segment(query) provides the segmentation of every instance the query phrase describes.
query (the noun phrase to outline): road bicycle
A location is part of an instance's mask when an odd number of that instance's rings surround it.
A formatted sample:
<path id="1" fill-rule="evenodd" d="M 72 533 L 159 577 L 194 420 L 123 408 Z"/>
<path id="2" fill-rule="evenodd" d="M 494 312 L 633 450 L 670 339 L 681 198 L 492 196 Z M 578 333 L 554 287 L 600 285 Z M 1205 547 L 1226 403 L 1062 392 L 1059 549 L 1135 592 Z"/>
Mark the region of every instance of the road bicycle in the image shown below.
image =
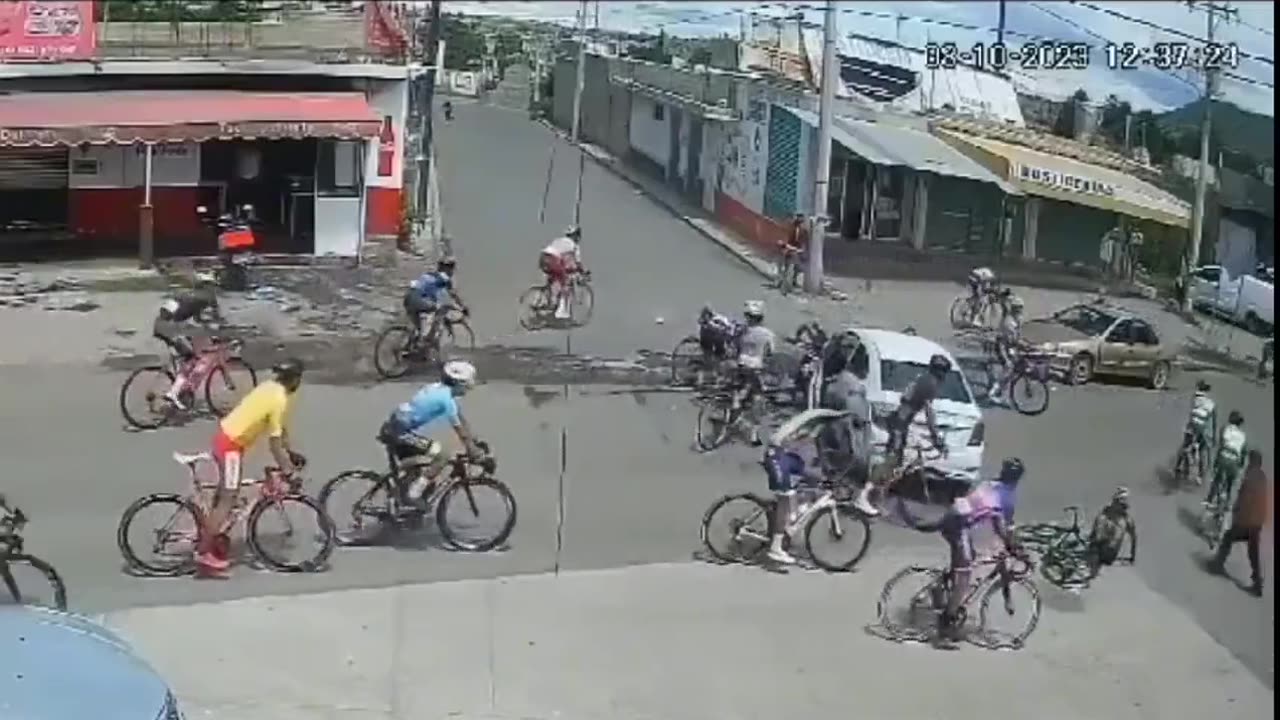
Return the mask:
<path id="1" fill-rule="evenodd" d="M 335 545 L 333 526 L 320 503 L 303 493 L 301 479 L 286 479 L 277 467 L 264 468 L 263 480 L 242 479 L 237 500 L 226 526 L 232 528 L 242 524 L 250 553 L 262 566 L 281 572 L 315 572 L 325 569 Z M 177 576 L 194 572 L 194 556 L 207 513 L 221 478 L 215 460 L 209 453 L 190 454 L 175 452 L 172 458 L 189 472 L 191 488 L 189 494 L 153 493 L 139 498 L 124 511 L 117 529 L 117 544 L 128 566 L 140 574 L 156 576 Z M 296 537 L 303 540 L 309 537 L 318 545 L 300 560 L 287 559 L 263 542 L 278 533 L 287 545 Z M 162 522 L 146 531 L 142 545 L 135 545 L 129 534 L 142 511 L 159 508 Z M 312 530 L 296 529 L 289 512 L 293 510 L 300 511 L 312 521 Z M 266 517 L 280 518 L 285 529 L 281 533 L 270 532 L 261 525 Z M 149 549 L 155 558 L 145 560 L 139 548 Z"/>
<path id="2" fill-rule="evenodd" d="M 63 610 L 67 609 L 67 593 L 65 585 L 54 567 L 48 563 L 25 552 L 22 533 L 29 519 L 20 508 L 10 507 L 5 497 L 0 494 L 0 578 L 7 591 L 7 595 L 0 595 L 0 607 L 9 604 L 41 605 Z M 42 575 L 49 592 L 32 593 L 29 585 L 26 591 L 20 588 L 13 571 L 28 566 Z"/>
<path id="3" fill-rule="evenodd" d="M 975 562 L 969 587 L 960 605 L 956 621 L 962 629 L 968 618 L 968 607 L 979 599 L 977 633 L 966 633 L 965 637 L 973 644 L 988 648 L 1020 649 L 1037 626 L 1043 604 L 1038 589 L 1029 578 L 1035 565 L 1029 559 L 1012 557 L 1006 551 Z M 877 602 L 877 627 L 887 638 L 896 642 L 925 642 L 935 639 L 941 616 L 945 610 L 952 585 L 951 569 L 913 565 L 899 571 L 885 585 Z M 990 627 L 1000 613 L 1011 616 L 1023 609 L 1029 609 L 1029 616 L 1017 631 L 1010 633 L 996 632 Z M 990 572 L 980 576 L 981 568 L 991 568 Z"/>
<path id="4" fill-rule="evenodd" d="M 958 481 L 949 479 L 929 467 L 931 463 L 943 457 L 942 451 L 931 446 L 912 444 L 904 450 L 903 461 L 895 468 L 889 469 L 887 481 L 876 487 L 879 497 L 878 503 L 886 509 L 895 511 L 891 514 L 901 519 L 910 527 L 917 528 L 929 524 L 914 516 L 907 505 L 909 496 L 927 507 L 948 503 L 968 491 L 968 485 L 958 486 Z M 887 470 L 877 468 L 881 476 Z"/>
<path id="5" fill-rule="evenodd" d="M 519 309 L 518 322 L 526 330 L 532 331 L 554 326 L 583 327 L 590 321 L 594 308 L 594 293 L 590 283 L 591 275 L 586 270 L 571 275 L 558 293 L 554 292 L 550 281 L 532 286 L 522 293 L 518 302 Z M 568 316 L 562 319 L 555 316 L 561 297 L 567 299 Z"/>
<path id="6" fill-rule="evenodd" d="M 725 375 L 724 369 L 728 364 L 728 358 L 709 355 L 703 351 L 700 339 L 697 335 L 690 335 L 680 340 L 671 353 L 670 368 L 672 385 L 676 387 L 684 387 L 701 388 L 717 384 L 723 380 Z"/>
<path id="7" fill-rule="evenodd" d="M 1214 548 L 1223 536 L 1228 518 L 1227 498 L 1228 492 L 1221 492 L 1213 500 L 1203 504 L 1198 521 L 1199 532 L 1210 548 Z"/>
<path id="8" fill-rule="evenodd" d="M 967 293 L 954 299 L 949 309 L 949 317 L 952 328 L 957 329 L 968 328 L 976 326 L 983 327 L 992 327 L 998 321 L 997 310 L 1003 306 L 997 291 L 989 290 L 978 293 Z"/>
<path id="9" fill-rule="evenodd" d="M 426 366 L 433 362 L 442 363 L 447 359 L 447 349 L 452 348 L 473 351 L 475 347 L 475 335 L 468 321 L 468 311 L 455 305 L 440 310 L 438 319 L 433 318 L 425 333 L 414 321 L 396 323 L 387 327 L 378 335 L 374 345 L 374 366 L 379 375 L 385 379 L 397 379 L 403 377 L 415 366 Z"/>
<path id="10" fill-rule="evenodd" d="M 1010 405 L 1019 413 L 1025 416 L 1034 416 L 1042 414 L 1048 408 L 1050 396 L 1049 380 L 1050 374 L 1050 356 L 1046 353 L 1034 351 L 1029 348 L 1023 348 L 1014 352 L 1012 366 L 1006 373 L 1003 362 L 997 358 L 988 358 L 986 369 L 989 380 L 987 393 L 989 397 L 1001 384 L 1005 388 Z"/>
<path id="11" fill-rule="evenodd" d="M 124 418 L 131 427 L 143 430 L 155 429 L 176 419 L 196 412 L 195 392 L 201 388 L 206 405 L 215 416 L 221 417 L 232 410 L 236 404 L 257 382 L 256 370 L 241 357 L 243 342 L 235 339 L 213 338 L 203 347 L 197 349 L 195 357 L 183 362 L 173 356 L 167 364 L 153 364 L 136 369 L 127 377 L 120 390 L 119 405 Z M 186 387 L 180 398 L 188 410 L 183 411 L 166 398 L 179 370 L 186 375 Z M 141 391 L 143 402 L 142 408 L 131 408 L 130 396 Z"/>
<path id="12" fill-rule="evenodd" d="M 1090 537 L 1084 536 L 1080 522 L 1081 507 L 1073 505 L 1063 509 L 1069 520 L 1065 523 L 1039 523 L 1016 526 L 1013 530 L 1013 537 L 1017 543 L 1040 555 L 1040 572 L 1045 579 L 1058 587 L 1085 587 L 1099 574 L 1101 563 Z"/>
<path id="13" fill-rule="evenodd" d="M 446 542 L 453 548 L 473 552 L 485 552 L 500 546 L 509 538 L 517 519 L 516 501 L 508 487 L 495 477 L 497 464 L 488 444 L 478 441 L 483 457 L 472 458 L 464 454 L 455 455 L 450 461 L 448 473 L 443 480 L 436 481 L 421 507 L 409 505 L 402 499 L 404 490 L 415 478 L 414 469 L 401 468 L 392 456 L 388 458 L 390 467 L 386 474 L 364 469 L 346 471 L 328 481 L 320 492 L 320 504 L 335 522 L 350 520 L 353 526 L 338 531 L 339 542 L 348 545 L 365 542 L 385 527 L 397 529 L 434 512 L 436 525 Z M 496 493 L 506 514 L 496 532 L 476 539 L 466 539 L 449 516 L 449 510 L 454 500 L 463 498 L 473 520 L 481 515 L 475 496 L 480 489 Z M 353 490 L 355 499 L 339 499 L 349 488 Z"/>
<path id="14" fill-rule="evenodd" d="M 849 572 L 865 555 L 871 543 L 871 527 L 868 519 L 851 504 L 847 485 L 825 480 L 821 482 L 802 484 L 793 499 L 798 504 L 783 532 L 785 549 L 790 550 L 800 538 L 806 553 L 816 566 L 828 572 Z M 728 494 L 714 502 L 705 513 L 700 528 L 701 540 L 710 555 L 722 563 L 757 562 L 767 549 L 774 530 L 776 498 L 749 493 Z M 817 541 L 827 539 L 842 541 L 848 539 L 848 554 L 840 557 L 828 554 Z M 727 536 L 722 545 L 713 529 L 721 523 L 728 529 Z"/>
<path id="15" fill-rule="evenodd" d="M 1174 463 L 1173 474 L 1176 487 L 1180 489 L 1193 485 L 1199 488 L 1203 483 L 1203 479 L 1210 469 L 1205 467 L 1205 459 L 1207 454 L 1201 453 L 1199 434 L 1193 425 L 1189 424 L 1185 427 L 1181 446 Z"/>
<path id="16" fill-rule="evenodd" d="M 716 389 L 697 398 L 699 406 L 695 428 L 695 443 L 698 449 L 704 452 L 710 452 L 720 447 L 732 438 L 749 436 L 752 427 L 760 424 L 769 404 L 765 391 L 761 390 L 754 393 L 749 402 L 742 402 L 743 391 L 739 383 L 735 382 L 726 387 Z"/>

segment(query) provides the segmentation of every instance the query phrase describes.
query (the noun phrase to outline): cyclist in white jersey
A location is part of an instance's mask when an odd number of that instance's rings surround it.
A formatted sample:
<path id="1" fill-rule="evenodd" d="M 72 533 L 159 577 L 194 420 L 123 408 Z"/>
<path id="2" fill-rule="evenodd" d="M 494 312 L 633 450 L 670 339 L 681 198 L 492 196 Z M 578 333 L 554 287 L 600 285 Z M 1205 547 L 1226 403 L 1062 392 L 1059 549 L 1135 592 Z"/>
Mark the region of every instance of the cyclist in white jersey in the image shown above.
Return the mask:
<path id="1" fill-rule="evenodd" d="M 769 358 L 774 352 L 776 344 L 776 335 L 764 325 L 765 310 L 763 302 L 754 300 L 745 302 L 744 311 L 745 326 L 738 338 L 737 375 L 737 384 L 741 392 L 734 398 L 739 407 L 745 406 L 750 409 L 754 401 L 763 390 L 761 375 Z M 751 443 L 757 447 L 762 444 L 758 431 L 758 418 L 752 417 Z"/>
<path id="2" fill-rule="evenodd" d="M 1229 415 L 1227 425 L 1223 429 L 1219 439 L 1213 472 L 1213 477 L 1204 504 L 1229 503 L 1238 479 L 1244 468 L 1244 462 L 1247 455 L 1247 437 L 1243 428 L 1244 420 L 1242 414 L 1237 410 L 1232 410 Z"/>

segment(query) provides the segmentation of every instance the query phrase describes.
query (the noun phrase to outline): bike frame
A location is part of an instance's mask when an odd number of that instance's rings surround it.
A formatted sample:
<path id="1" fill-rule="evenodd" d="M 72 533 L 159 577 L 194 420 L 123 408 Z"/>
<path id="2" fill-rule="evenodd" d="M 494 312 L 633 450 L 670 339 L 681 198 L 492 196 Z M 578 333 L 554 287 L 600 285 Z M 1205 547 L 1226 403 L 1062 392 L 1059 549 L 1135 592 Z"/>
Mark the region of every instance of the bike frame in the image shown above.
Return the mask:
<path id="1" fill-rule="evenodd" d="M 277 499 L 291 492 L 290 485 L 281 478 L 278 468 L 266 467 L 263 474 L 264 479 L 242 478 L 237 489 L 237 500 L 230 513 L 222 532 L 226 532 L 240 523 L 260 501 Z M 211 464 L 215 462 L 211 456 L 203 456 L 194 463 L 188 463 L 191 502 L 206 516 L 211 509 L 212 497 L 206 503 L 206 496 L 215 493 L 221 484 L 221 474 L 215 464 L 214 470 L 219 479 L 213 483 L 202 482 L 197 471 L 200 463 L 207 463 Z M 256 495 L 247 500 L 244 494 L 245 489 L 257 489 Z"/>
<path id="2" fill-rule="evenodd" d="M 184 362 L 180 362 L 180 358 L 170 350 L 171 364 L 177 372 L 187 375 L 187 384 L 193 388 L 198 387 L 211 376 L 214 370 L 225 366 L 229 359 L 236 356 L 239 350 L 240 341 L 234 340 L 212 339 L 207 346 L 196 350 L 194 357 Z"/>

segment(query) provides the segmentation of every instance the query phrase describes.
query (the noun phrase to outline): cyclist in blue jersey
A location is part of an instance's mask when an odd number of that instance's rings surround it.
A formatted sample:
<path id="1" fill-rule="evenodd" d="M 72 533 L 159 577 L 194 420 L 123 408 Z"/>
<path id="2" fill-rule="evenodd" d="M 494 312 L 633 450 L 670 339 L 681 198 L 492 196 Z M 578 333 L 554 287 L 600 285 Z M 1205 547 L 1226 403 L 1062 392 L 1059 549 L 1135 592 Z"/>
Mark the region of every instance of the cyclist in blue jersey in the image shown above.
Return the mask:
<path id="1" fill-rule="evenodd" d="M 424 386 L 407 402 L 400 404 L 383 424 L 377 436 L 386 449 L 393 475 L 409 505 L 420 505 L 425 493 L 447 463 L 441 444 L 422 433 L 441 421 L 449 423 L 471 457 L 482 455 L 468 424 L 462 415 L 457 399 L 475 384 L 477 372 L 473 364 L 463 361 L 452 361 L 444 365 L 441 382 Z M 418 473 L 411 483 L 404 482 L 412 471 Z"/>
<path id="2" fill-rule="evenodd" d="M 999 475 L 995 480 L 978 482 L 968 494 L 955 500 L 940 520 L 935 523 L 915 525 L 916 529 L 924 531 L 939 531 L 950 550 L 951 585 L 946 608 L 939 620 L 939 634 L 943 639 L 958 640 L 962 629 L 958 621 L 960 605 L 967 592 L 975 553 L 970 535 L 970 528 L 984 521 L 988 521 L 1009 552 L 1019 556 L 1023 555 L 1011 535 L 1016 499 L 1016 488 L 1025 471 L 1024 462 L 1018 458 L 1008 458 L 1003 461 Z"/>
<path id="3" fill-rule="evenodd" d="M 422 331 L 422 315 L 431 315 L 432 319 L 427 333 L 429 337 L 433 336 L 437 323 L 437 312 L 444 297 L 448 295 L 459 308 L 465 313 L 469 312 L 457 291 L 454 279 L 456 260 L 450 256 L 445 256 L 438 261 L 435 270 L 423 274 L 411 282 L 403 298 L 404 309 L 418 331 Z"/>

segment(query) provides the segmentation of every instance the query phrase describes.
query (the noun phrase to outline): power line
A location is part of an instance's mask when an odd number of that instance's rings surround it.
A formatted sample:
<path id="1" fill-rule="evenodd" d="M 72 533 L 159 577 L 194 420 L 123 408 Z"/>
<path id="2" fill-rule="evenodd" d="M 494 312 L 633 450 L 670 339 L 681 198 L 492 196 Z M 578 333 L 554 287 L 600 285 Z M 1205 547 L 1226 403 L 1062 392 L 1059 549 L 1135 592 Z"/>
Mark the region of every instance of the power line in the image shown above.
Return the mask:
<path id="1" fill-rule="evenodd" d="M 1072 4 L 1153 29 L 1161 31 L 1169 35 L 1191 40 L 1199 43 L 1204 42 L 1202 38 L 1190 33 L 1158 24 L 1152 21 L 1131 16 L 1112 9 L 1099 6 L 1080 0 L 1070 0 Z M 1240 57 L 1274 66 L 1274 60 L 1270 57 L 1254 55 L 1243 50 L 1238 50 Z"/>

